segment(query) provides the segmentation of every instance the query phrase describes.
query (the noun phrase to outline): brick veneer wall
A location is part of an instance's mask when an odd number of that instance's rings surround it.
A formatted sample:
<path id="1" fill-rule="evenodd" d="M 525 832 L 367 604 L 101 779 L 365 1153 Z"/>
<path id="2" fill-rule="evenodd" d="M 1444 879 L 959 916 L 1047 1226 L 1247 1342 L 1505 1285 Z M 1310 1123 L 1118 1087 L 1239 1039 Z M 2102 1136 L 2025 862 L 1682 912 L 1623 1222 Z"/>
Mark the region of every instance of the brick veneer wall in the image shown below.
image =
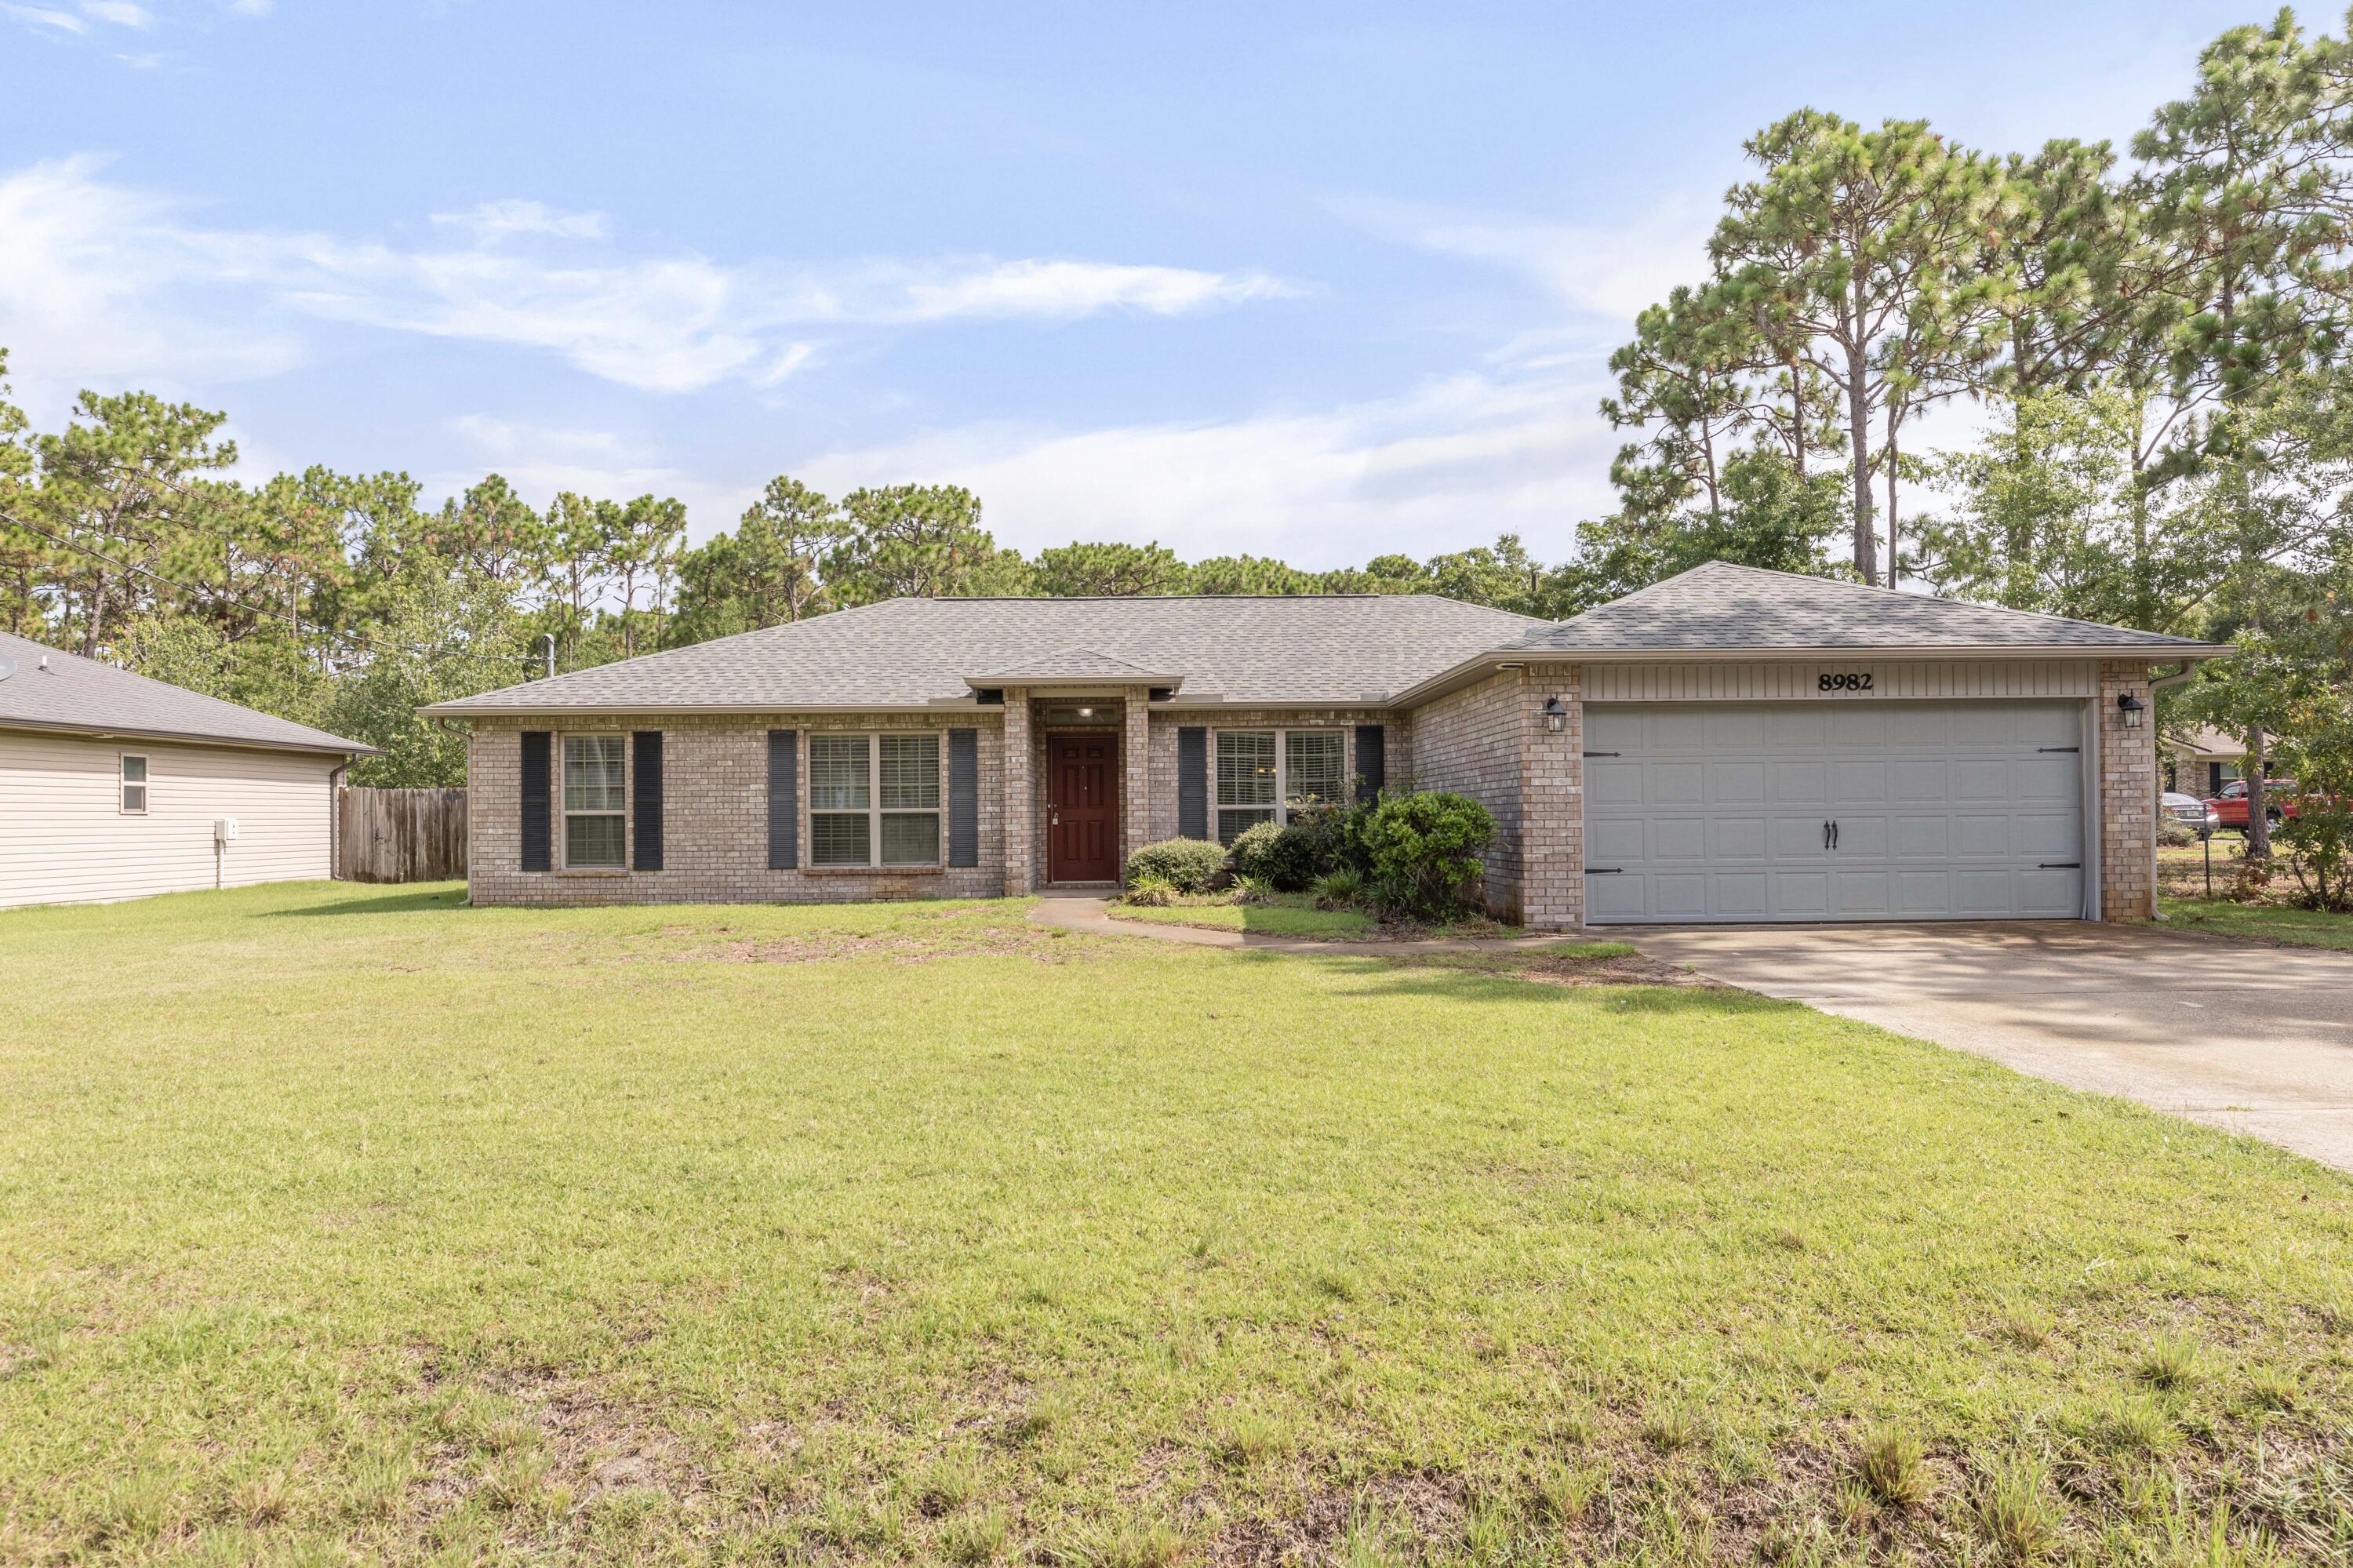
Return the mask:
<path id="1" fill-rule="evenodd" d="M 2147 665 L 2137 662 L 2103 662 L 2094 715 L 2099 736 L 2100 877 L 2102 918 L 2112 921 L 2148 920 L 2154 917 L 2156 799 L 2158 791 L 2155 716 Z M 2120 696 L 2133 694 L 2145 706 L 2140 727 L 2126 728 L 2116 704 Z"/>
<path id="2" fill-rule="evenodd" d="M 1522 739 L 1522 922 L 1531 927 L 1548 928 L 1575 927 L 1583 924 L 1584 893 L 1582 795 L 1583 730 L 1580 671 L 1571 664 L 1539 664 L 1524 671 L 1520 705 Z M 1552 733 L 1543 705 L 1556 697 L 1567 715 L 1562 733 Z"/>
<path id="3" fill-rule="evenodd" d="M 1039 825 L 1036 810 L 1039 761 L 1035 747 L 1043 743 L 1033 737 L 1028 691 L 1014 687 L 1005 691 L 1000 742 L 1002 790 L 998 803 L 1003 833 L 1003 892 L 1014 895 L 1026 895 L 1037 885 Z"/>
<path id="4" fill-rule="evenodd" d="M 714 902 L 829 902 L 876 898 L 990 896 L 1006 890 L 1004 732 L 997 714 L 987 709 L 949 717 L 777 714 L 728 718 L 617 719 L 575 723 L 571 732 L 626 733 L 634 728 L 659 728 L 664 736 L 664 868 L 660 871 L 522 872 L 520 868 L 520 736 L 525 729 L 563 728 L 545 720 L 484 719 L 476 723 L 469 745 L 469 900 L 479 905 L 596 905 Z M 807 762 L 797 769 L 801 870 L 771 871 L 767 862 L 767 732 L 774 727 L 815 733 L 943 731 L 965 726 L 977 730 L 979 863 L 976 868 L 863 872 L 807 869 Z M 561 754 L 558 741 L 554 833 L 561 860 Z M 944 858 L 948 748 L 943 736 L 941 791 Z M 624 816 L 634 860 L 634 813 Z"/>
<path id="5" fill-rule="evenodd" d="M 1484 805 L 1496 821 L 1497 837 L 1486 858 L 1480 897 L 1499 917 L 1518 922 L 1523 915 L 1522 820 L 1526 739 L 1522 712 L 1525 671 L 1506 671 L 1417 708 L 1411 715 L 1412 748 L 1417 766 L 1415 782 L 1419 788 L 1463 794 Z"/>

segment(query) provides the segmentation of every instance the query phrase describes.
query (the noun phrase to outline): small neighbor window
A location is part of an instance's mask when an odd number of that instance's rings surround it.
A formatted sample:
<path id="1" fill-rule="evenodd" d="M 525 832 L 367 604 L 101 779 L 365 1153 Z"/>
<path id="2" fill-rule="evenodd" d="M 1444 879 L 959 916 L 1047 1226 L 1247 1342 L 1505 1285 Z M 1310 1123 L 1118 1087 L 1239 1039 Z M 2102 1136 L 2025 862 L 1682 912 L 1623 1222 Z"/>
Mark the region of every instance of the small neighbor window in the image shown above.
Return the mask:
<path id="1" fill-rule="evenodd" d="M 622 868 L 626 863 L 626 768 L 624 737 L 617 734 L 565 736 L 563 789 L 565 864 L 567 868 Z"/>
<path id="2" fill-rule="evenodd" d="M 927 867 L 940 863 L 940 739 L 935 733 L 893 735 L 812 735 L 808 740 L 810 864 L 819 867 Z"/>
<path id="3" fill-rule="evenodd" d="M 147 810 L 148 759 L 144 755 L 124 754 L 120 757 L 120 809 L 125 814 L 144 814 Z"/>

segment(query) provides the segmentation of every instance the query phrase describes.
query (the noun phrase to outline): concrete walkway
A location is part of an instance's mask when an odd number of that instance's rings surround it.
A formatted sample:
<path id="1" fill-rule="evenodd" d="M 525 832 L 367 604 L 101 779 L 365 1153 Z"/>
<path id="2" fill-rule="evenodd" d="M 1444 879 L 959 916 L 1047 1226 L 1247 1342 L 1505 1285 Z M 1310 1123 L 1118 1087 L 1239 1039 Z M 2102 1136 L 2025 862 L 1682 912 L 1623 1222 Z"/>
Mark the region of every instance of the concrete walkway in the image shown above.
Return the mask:
<path id="1" fill-rule="evenodd" d="M 1989 1057 L 2016 1069 L 2075 1087 L 2127 1097 L 2151 1107 L 2277 1143 L 2342 1169 L 2353 1170 L 2353 954 L 2260 946 L 2154 928 L 2076 922 L 1631 928 L 1618 932 L 1651 956 L 1720 980 Z"/>

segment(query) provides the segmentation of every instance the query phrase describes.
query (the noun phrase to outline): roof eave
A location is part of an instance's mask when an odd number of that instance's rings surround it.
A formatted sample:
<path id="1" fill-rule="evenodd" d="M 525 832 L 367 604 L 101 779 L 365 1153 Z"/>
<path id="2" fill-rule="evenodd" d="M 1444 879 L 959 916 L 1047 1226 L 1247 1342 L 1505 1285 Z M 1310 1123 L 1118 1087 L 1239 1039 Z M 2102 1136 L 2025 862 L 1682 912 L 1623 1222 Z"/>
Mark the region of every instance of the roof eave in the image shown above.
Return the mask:
<path id="1" fill-rule="evenodd" d="M 1868 658 L 1923 662 L 2006 660 L 2141 660 L 2158 663 L 2232 657 L 2239 651 L 2231 644 L 2184 642 L 2162 644 L 1984 644 L 1925 646 L 1911 644 L 1758 647 L 1755 645 L 1665 649 L 1618 647 L 1560 649 L 1509 647 L 1476 655 L 1397 694 L 1391 705 L 1402 708 L 1417 706 L 1478 681 L 1486 673 L 1531 663 L 1786 662 Z"/>
<path id="2" fill-rule="evenodd" d="M 91 739 L 130 739 L 324 756 L 374 757 L 385 755 L 380 749 L 331 736 L 335 744 L 267 740 L 131 726 L 107 725 L 0 716 L 0 729 L 83 736 Z"/>

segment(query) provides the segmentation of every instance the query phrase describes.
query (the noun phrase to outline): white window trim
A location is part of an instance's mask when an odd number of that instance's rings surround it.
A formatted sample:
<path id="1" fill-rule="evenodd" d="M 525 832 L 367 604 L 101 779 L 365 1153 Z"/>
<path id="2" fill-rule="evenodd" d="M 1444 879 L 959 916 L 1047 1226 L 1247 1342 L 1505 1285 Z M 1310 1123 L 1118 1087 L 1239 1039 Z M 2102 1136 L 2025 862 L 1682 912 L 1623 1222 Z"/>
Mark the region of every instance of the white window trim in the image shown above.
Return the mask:
<path id="1" fill-rule="evenodd" d="M 152 753 L 118 753 L 117 800 L 119 815 L 149 815 L 152 800 L 153 773 Z M 134 758 L 142 764 L 142 779 L 134 783 L 124 777 L 127 762 Z M 124 791 L 134 787 L 141 790 L 141 805 L 134 809 L 126 804 Z"/>
<path id="2" fill-rule="evenodd" d="M 944 869 L 945 823 L 948 808 L 947 750 L 940 730 L 902 729 L 866 732 L 811 731 L 806 737 L 800 770 L 807 782 L 804 788 L 803 842 L 807 844 L 807 869 L 820 873 L 857 872 L 920 873 Z M 863 738 L 868 746 L 868 805 L 862 812 L 855 809 L 815 808 L 812 746 L 820 739 L 851 739 Z M 880 743 L 887 736 L 931 737 L 934 747 L 936 804 L 928 808 L 884 808 Z M 864 863 L 819 863 L 816 857 L 815 819 L 823 816 L 868 816 L 868 860 Z M 882 859 L 883 819 L 887 816 L 926 816 L 934 818 L 934 853 L 928 861 L 887 863 Z"/>
<path id="3" fill-rule="evenodd" d="M 559 870 L 600 874 L 625 874 L 629 871 L 633 847 L 629 808 L 634 786 L 631 749 L 626 730 L 580 730 L 558 732 L 555 737 L 556 753 L 554 785 L 554 826 Z M 573 738 L 609 738 L 621 741 L 623 792 L 621 808 L 617 811 L 574 811 L 568 808 L 565 783 L 569 766 L 568 741 Z M 568 821 L 573 817 L 617 816 L 621 821 L 621 858 L 617 864 L 573 865 L 569 857 Z"/>
<path id="4" fill-rule="evenodd" d="M 1275 798 L 1272 821 L 1279 828 L 1289 825 L 1292 812 L 1288 769 L 1288 737 L 1294 733 L 1338 735 L 1341 744 L 1341 797 L 1318 809 L 1324 810 L 1346 804 L 1345 797 L 1352 776 L 1349 732 L 1345 726 L 1324 725 L 1287 726 L 1268 726 L 1241 725 L 1213 729 L 1209 740 L 1211 840 L 1220 842 L 1219 813 L 1227 810 L 1268 810 L 1265 805 L 1228 803 L 1219 799 L 1219 772 L 1218 752 L 1219 738 L 1225 734 L 1274 735 L 1275 774 Z"/>

